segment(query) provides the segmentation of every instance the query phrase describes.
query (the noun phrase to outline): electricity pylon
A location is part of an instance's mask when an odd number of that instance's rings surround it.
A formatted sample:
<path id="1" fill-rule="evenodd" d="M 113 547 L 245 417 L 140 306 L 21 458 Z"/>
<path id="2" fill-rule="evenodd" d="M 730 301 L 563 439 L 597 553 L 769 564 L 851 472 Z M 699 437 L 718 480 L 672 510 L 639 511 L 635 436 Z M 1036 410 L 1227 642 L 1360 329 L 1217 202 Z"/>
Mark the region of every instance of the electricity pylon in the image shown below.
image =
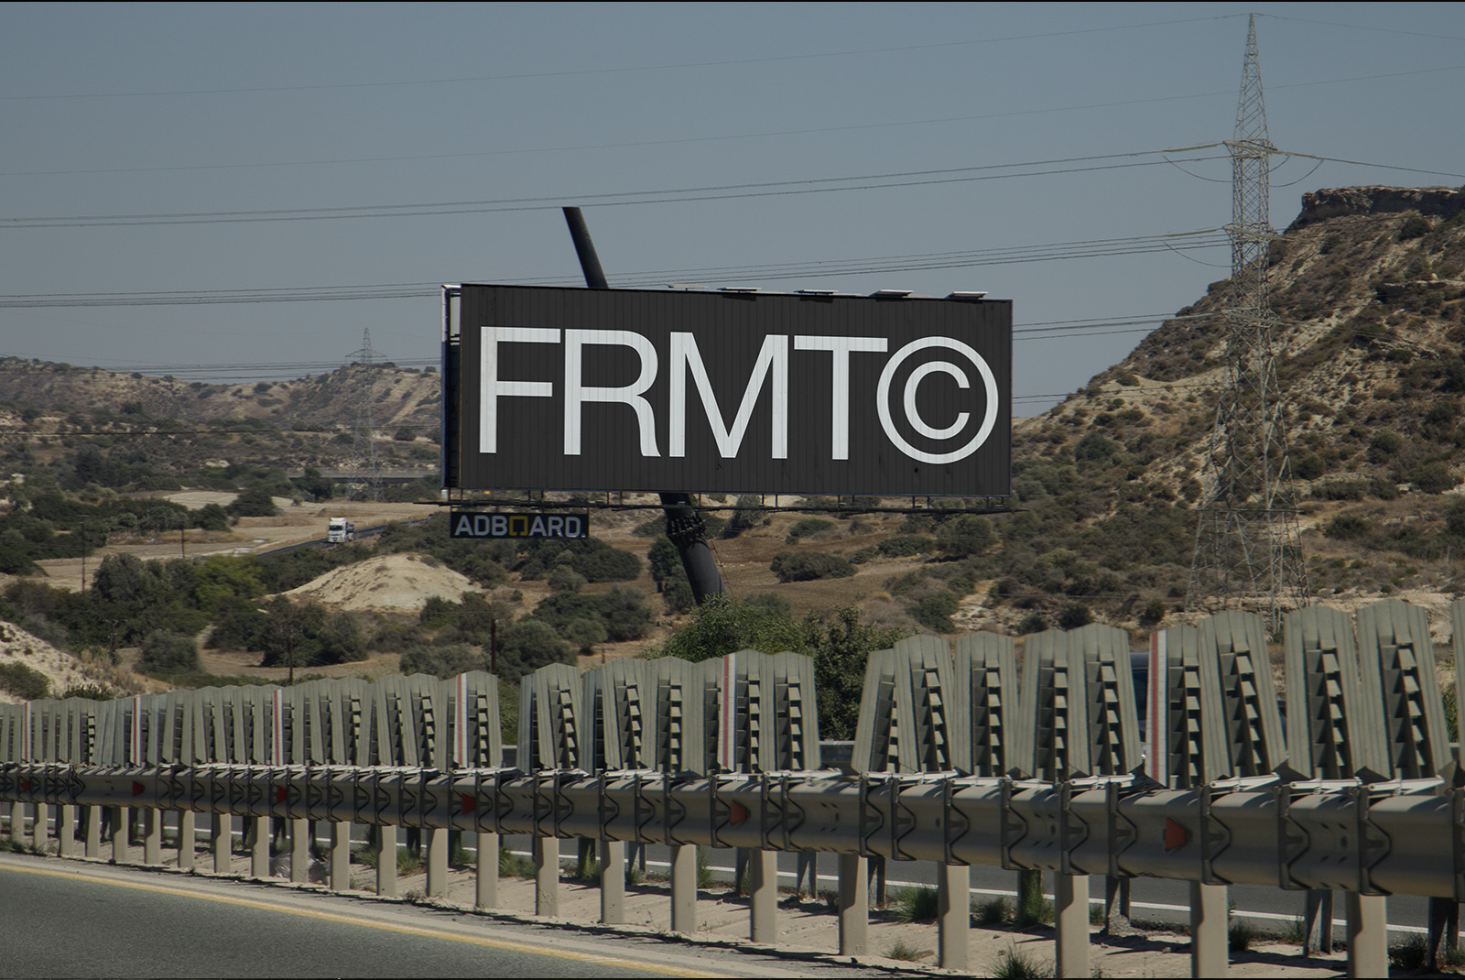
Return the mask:
<path id="1" fill-rule="evenodd" d="M 1234 138 L 1226 142 L 1233 170 L 1233 218 L 1227 229 L 1232 251 L 1231 298 L 1222 320 L 1226 327 L 1226 383 L 1220 396 L 1205 465 L 1202 498 L 1186 606 L 1188 611 L 1203 612 L 1247 600 L 1275 632 L 1284 612 L 1308 602 L 1309 590 L 1300 541 L 1295 493 L 1291 481 L 1287 434 L 1272 338 L 1278 325 L 1268 303 L 1268 245 L 1275 236 L 1269 221 L 1269 173 L 1275 148 L 1268 136 L 1253 16 L 1250 21 Z"/>

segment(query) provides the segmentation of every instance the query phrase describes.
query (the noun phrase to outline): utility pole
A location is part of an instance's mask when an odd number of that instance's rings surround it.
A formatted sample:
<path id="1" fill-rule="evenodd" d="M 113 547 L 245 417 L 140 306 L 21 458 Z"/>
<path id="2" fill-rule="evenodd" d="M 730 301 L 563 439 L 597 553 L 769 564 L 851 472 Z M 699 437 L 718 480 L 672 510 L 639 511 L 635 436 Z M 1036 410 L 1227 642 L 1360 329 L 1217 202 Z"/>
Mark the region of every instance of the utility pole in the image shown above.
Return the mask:
<path id="1" fill-rule="evenodd" d="M 695 600 L 700 605 L 710 596 L 726 594 L 715 559 L 705 539 L 705 522 L 693 505 L 689 493 L 663 491 L 659 495 L 667 522 L 667 535 L 678 551 Z M 580 209 L 576 207 L 563 207 L 563 211 L 588 287 L 592 289 L 609 289 L 608 284 Z"/>
<path id="2" fill-rule="evenodd" d="M 1283 613 L 1308 602 L 1310 593 L 1300 542 L 1295 491 L 1292 487 L 1287 434 L 1275 364 L 1273 335 L 1278 323 L 1268 304 L 1268 245 L 1276 235 L 1269 223 L 1270 157 L 1277 152 L 1268 135 L 1253 16 L 1250 20 L 1234 137 L 1226 142 L 1233 170 L 1233 217 L 1227 229 L 1232 248 L 1231 301 L 1222 318 L 1226 326 L 1226 382 L 1220 396 L 1204 469 L 1205 494 L 1200 511 L 1186 609 L 1200 614 L 1245 599 L 1255 602 L 1271 633 L 1279 629 Z"/>

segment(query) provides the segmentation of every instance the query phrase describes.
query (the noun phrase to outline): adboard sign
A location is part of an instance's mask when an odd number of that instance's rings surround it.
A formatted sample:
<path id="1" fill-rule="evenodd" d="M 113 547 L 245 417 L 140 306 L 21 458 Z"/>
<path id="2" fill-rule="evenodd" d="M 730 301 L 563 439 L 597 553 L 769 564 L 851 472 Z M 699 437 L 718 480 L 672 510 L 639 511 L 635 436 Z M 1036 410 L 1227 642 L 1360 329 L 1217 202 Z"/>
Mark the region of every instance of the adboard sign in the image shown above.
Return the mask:
<path id="1" fill-rule="evenodd" d="M 578 289 L 463 285 L 457 321 L 458 358 L 445 358 L 447 391 L 448 437 L 456 440 L 446 485 L 475 488 L 983 496 L 1008 494 L 1010 471 L 1011 302 L 1007 301 L 750 293 Z"/>
<path id="2" fill-rule="evenodd" d="M 589 512 L 571 513 L 492 513 L 452 510 L 449 515 L 450 538 L 514 539 L 580 539 L 589 537 Z"/>

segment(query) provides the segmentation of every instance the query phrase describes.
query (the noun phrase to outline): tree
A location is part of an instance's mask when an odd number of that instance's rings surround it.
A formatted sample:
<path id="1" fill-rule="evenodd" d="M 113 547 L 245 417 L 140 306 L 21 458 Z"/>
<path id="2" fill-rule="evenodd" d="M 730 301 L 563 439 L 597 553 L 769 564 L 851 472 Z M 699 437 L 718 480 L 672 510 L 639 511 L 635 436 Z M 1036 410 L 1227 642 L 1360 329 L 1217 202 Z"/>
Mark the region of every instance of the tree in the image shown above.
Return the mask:
<path id="1" fill-rule="evenodd" d="M 252 516 L 275 516 L 278 512 L 269 490 L 263 487 L 253 487 L 240 494 L 226 509 L 230 514 L 243 517 Z"/>
<path id="2" fill-rule="evenodd" d="M 694 611 L 692 622 L 671 636 L 663 648 L 663 654 L 697 662 L 745 649 L 754 649 L 772 653 L 799 649 L 805 636 L 785 611 L 720 595 L 710 597 Z"/>
<path id="3" fill-rule="evenodd" d="M 903 634 L 902 630 L 877 628 L 861 622 L 858 609 L 844 608 L 822 618 L 811 613 L 800 625 L 802 635 L 799 650 L 811 656 L 814 662 L 821 739 L 848 740 L 855 738 L 868 658 L 873 651 L 890 648 Z"/>

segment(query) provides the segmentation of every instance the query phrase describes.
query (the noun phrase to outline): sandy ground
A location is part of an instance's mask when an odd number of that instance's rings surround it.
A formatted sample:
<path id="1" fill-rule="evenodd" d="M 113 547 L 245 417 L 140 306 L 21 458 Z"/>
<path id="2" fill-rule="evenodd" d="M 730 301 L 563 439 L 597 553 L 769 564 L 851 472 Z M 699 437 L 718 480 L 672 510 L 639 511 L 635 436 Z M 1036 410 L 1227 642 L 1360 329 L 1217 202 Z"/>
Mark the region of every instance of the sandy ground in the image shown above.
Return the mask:
<path id="1" fill-rule="evenodd" d="M 1095 926 L 1091 933 L 1090 964 L 1095 977 L 1176 977 L 1190 974 L 1189 938 L 1173 932 L 1151 932 L 1124 938 L 1103 936 Z M 559 921 L 570 927 L 589 927 L 649 935 L 670 934 L 670 898 L 667 884 L 654 880 L 627 888 L 625 926 L 599 927 L 599 890 L 574 880 L 566 870 L 559 887 Z M 899 924 L 885 911 L 871 910 L 868 956 L 859 957 L 860 963 L 894 970 L 951 974 L 935 966 L 938 937 L 934 923 Z M 787 893 L 780 898 L 777 948 L 794 958 L 818 956 L 836 960 L 839 922 L 830 904 L 824 898 L 799 900 Z M 1346 972 L 1346 953 L 1304 959 L 1296 945 L 1263 942 L 1232 956 L 1229 977 L 1339 977 Z M 968 974 L 991 975 L 1003 954 L 1011 949 L 1051 971 L 1054 958 L 1053 930 L 1042 926 L 1024 930 L 972 926 L 968 936 Z M 721 885 L 698 891 L 696 942 L 735 945 L 749 942 L 749 903 Z M 445 896 L 425 900 L 426 872 L 398 875 L 397 895 L 409 900 L 471 912 L 475 898 L 476 877 L 470 869 L 451 869 Z M 546 921 L 534 916 L 534 880 L 504 877 L 498 884 L 499 906 L 489 913 L 529 921 Z M 369 866 L 352 863 L 351 889 L 363 898 L 376 900 L 376 870 Z M 201 817 L 199 846 L 195 858 L 196 873 L 212 872 L 213 863 L 206 839 L 207 817 Z M 270 882 L 284 886 L 290 874 L 288 846 L 272 859 Z M 325 863 L 313 860 L 309 875 L 313 884 L 292 887 L 322 889 L 329 873 Z M 250 878 L 250 862 L 247 854 L 233 854 L 231 876 Z M 134 842 L 117 863 L 142 864 L 143 848 Z M 887 958 L 898 942 L 915 952 L 915 960 Z M 177 850 L 167 846 L 162 853 L 164 867 L 177 868 Z M 112 858 L 111 845 L 103 844 L 102 859 Z"/>
<path id="2" fill-rule="evenodd" d="M 50 684 L 50 697 L 60 698 L 70 687 L 100 687 L 116 698 L 139 693 L 157 693 L 167 689 L 167 685 L 115 668 L 109 663 L 84 661 L 58 650 L 48 643 L 10 623 L 0 621 L 0 664 L 14 663 L 21 664 L 45 676 Z M 9 691 L 0 688 L 0 703 L 21 703 L 23 699 Z"/>

